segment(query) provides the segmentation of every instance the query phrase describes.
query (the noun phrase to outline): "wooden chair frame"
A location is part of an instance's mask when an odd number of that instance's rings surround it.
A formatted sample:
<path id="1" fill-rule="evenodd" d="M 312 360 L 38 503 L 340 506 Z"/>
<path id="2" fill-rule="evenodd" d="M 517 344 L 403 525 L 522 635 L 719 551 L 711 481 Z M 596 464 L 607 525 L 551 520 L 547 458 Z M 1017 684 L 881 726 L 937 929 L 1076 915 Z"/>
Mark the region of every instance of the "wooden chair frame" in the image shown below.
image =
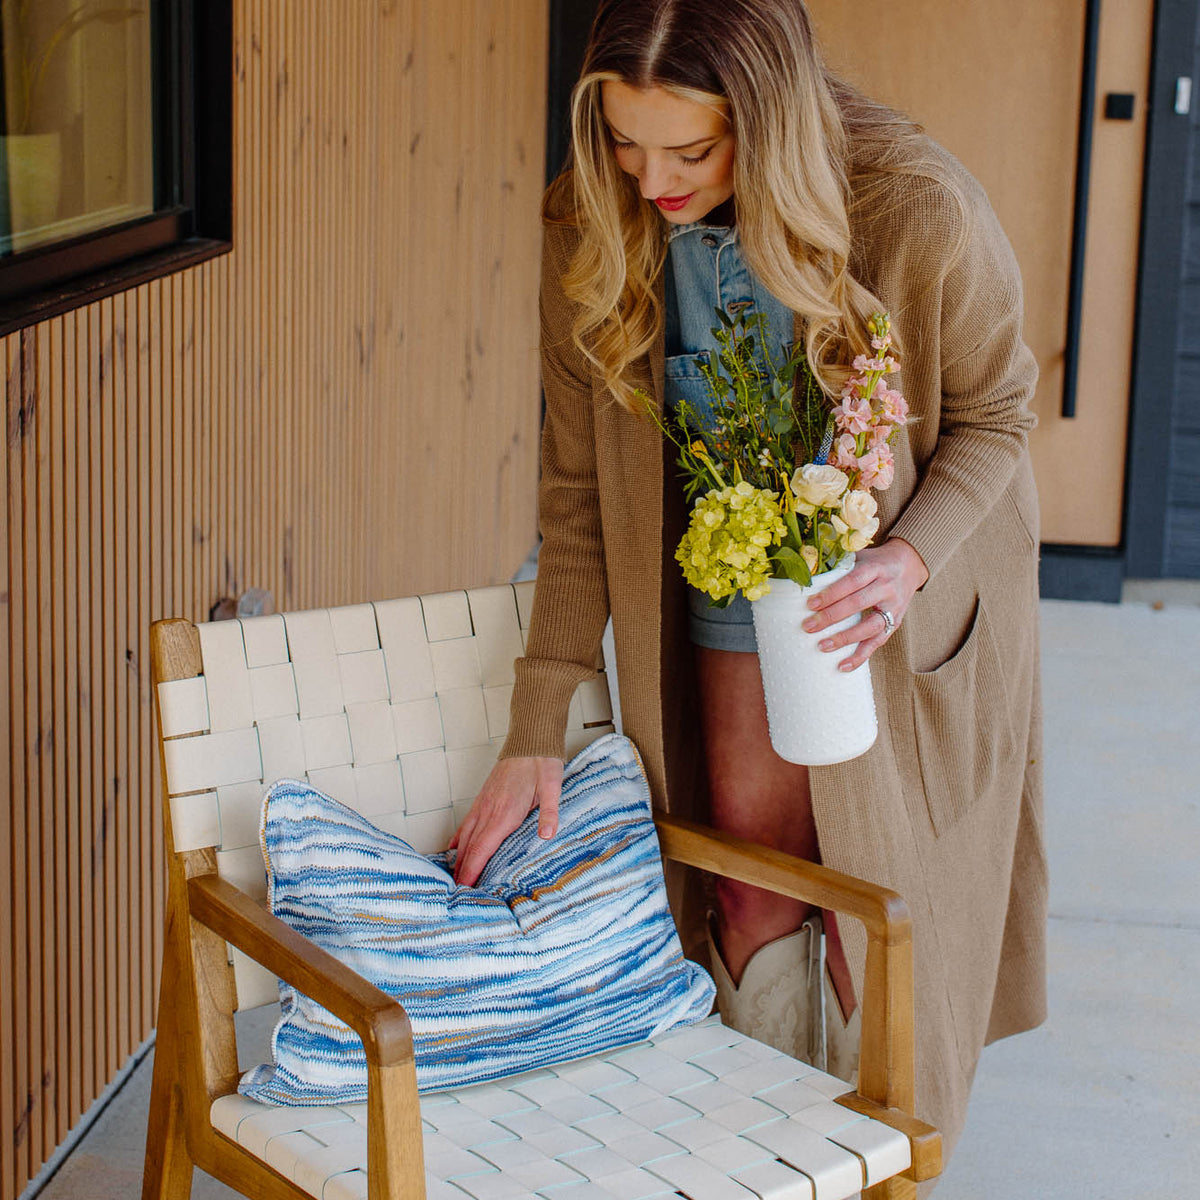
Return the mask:
<path id="1" fill-rule="evenodd" d="M 234 1189 L 263 1200 L 311 1200 L 311 1196 L 213 1127 L 209 1115 L 213 1101 L 236 1090 L 239 1077 L 234 1021 L 235 991 L 225 943 L 230 943 L 342 1019 L 362 1038 L 368 1065 L 368 1167 L 370 1200 L 421 1200 L 425 1195 L 421 1122 L 410 1026 L 400 1004 L 281 921 L 218 874 L 214 849 L 170 853 L 165 944 L 142 1200 L 187 1200 L 195 1165 Z M 858 1086 L 836 1102 L 902 1132 L 911 1142 L 912 1164 L 907 1172 L 862 1191 L 865 1200 L 912 1200 L 917 1184 L 941 1171 L 941 1134 L 914 1117 L 913 963 L 911 922 L 905 902 L 892 891 L 797 858 L 663 814 L 655 815 L 663 857 L 853 917 L 866 926 L 867 948 Z M 155 623 L 151 641 L 154 685 L 160 682 L 193 678 L 203 672 L 197 627 L 178 619 Z M 170 805 L 165 812 L 167 847 L 172 846 Z"/>

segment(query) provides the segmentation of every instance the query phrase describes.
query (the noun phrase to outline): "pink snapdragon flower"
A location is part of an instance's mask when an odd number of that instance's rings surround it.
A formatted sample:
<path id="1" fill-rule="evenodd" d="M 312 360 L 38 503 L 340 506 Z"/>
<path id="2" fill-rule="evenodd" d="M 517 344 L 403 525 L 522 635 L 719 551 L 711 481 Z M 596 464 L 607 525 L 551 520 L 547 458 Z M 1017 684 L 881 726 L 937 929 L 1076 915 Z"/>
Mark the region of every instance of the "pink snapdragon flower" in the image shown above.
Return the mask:
<path id="1" fill-rule="evenodd" d="M 884 490 L 891 485 L 894 475 L 894 456 L 889 446 L 884 443 L 872 449 L 858 460 L 857 464 L 860 474 L 856 484 L 857 488 Z"/>
<path id="2" fill-rule="evenodd" d="M 828 461 L 832 465 L 844 471 L 854 471 L 858 469 L 859 463 L 857 452 L 857 445 L 855 437 L 849 433 L 842 433 L 835 439 L 831 448 Z"/>
<path id="3" fill-rule="evenodd" d="M 843 403 L 832 411 L 839 430 L 856 436 L 869 430 L 875 420 L 875 415 L 870 401 L 864 397 L 852 395 L 844 398 Z"/>
<path id="4" fill-rule="evenodd" d="M 900 391 L 883 386 L 876 389 L 875 398 L 880 407 L 880 414 L 885 421 L 893 425 L 900 425 L 906 422 L 908 414 L 907 402 Z"/>
<path id="5" fill-rule="evenodd" d="M 891 355 L 885 353 L 882 357 L 878 356 L 869 358 L 865 355 L 856 356 L 852 364 L 854 370 L 860 372 L 889 374 L 898 370 L 898 363 Z"/>
<path id="6" fill-rule="evenodd" d="M 869 450 L 878 448 L 879 446 L 887 444 L 893 432 L 892 427 L 886 424 L 877 424 L 870 429 L 868 435 L 866 448 Z"/>

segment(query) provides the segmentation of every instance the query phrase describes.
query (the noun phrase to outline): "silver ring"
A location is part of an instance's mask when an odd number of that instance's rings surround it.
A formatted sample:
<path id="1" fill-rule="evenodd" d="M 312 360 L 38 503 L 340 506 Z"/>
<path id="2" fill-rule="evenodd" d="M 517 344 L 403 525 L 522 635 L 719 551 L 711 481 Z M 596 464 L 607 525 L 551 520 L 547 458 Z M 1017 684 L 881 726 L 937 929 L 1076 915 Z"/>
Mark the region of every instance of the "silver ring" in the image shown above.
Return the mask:
<path id="1" fill-rule="evenodd" d="M 873 606 L 874 611 L 881 616 L 885 624 L 885 637 L 890 636 L 894 631 L 896 627 L 896 623 L 891 613 L 887 610 L 878 606 Z"/>

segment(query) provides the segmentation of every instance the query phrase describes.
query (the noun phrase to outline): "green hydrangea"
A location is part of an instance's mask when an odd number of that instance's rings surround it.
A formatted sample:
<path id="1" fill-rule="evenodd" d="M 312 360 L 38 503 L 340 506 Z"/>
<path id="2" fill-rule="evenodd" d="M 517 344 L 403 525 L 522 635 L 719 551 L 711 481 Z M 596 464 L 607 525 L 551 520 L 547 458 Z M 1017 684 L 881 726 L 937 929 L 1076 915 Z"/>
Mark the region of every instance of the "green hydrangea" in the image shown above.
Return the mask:
<path id="1" fill-rule="evenodd" d="M 757 488 L 744 481 L 735 486 L 710 491 L 694 505 L 689 528 L 675 553 L 689 584 L 706 593 L 714 601 L 724 600 L 739 590 L 751 601 L 769 592 L 773 568 L 768 558 L 768 548 L 778 544 L 787 531 L 780 512 L 778 493 Z"/>

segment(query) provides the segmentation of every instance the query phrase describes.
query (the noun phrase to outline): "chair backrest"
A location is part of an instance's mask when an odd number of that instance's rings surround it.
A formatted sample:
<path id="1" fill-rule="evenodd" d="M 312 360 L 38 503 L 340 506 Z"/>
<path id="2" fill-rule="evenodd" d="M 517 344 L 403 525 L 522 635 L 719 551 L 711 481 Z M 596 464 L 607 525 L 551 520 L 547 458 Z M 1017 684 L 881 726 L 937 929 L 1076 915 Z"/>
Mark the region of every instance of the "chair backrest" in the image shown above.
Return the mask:
<path id="1" fill-rule="evenodd" d="M 306 780 L 427 854 L 444 848 L 494 763 L 507 731 L 515 661 L 523 652 L 533 594 L 533 582 L 350 606 L 198 625 L 203 674 L 157 684 L 174 852 L 215 847 L 219 874 L 256 898 L 265 899 L 265 876 L 258 836 L 264 787 L 282 777 Z M 571 705 L 566 741 L 569 756 L 614 728 L 604 663 L 598 663 L 597 676 L 581 685 Z M 239 952 L 231 949 L 239 1010 L 279 1000 L 276 979 Z"/>

